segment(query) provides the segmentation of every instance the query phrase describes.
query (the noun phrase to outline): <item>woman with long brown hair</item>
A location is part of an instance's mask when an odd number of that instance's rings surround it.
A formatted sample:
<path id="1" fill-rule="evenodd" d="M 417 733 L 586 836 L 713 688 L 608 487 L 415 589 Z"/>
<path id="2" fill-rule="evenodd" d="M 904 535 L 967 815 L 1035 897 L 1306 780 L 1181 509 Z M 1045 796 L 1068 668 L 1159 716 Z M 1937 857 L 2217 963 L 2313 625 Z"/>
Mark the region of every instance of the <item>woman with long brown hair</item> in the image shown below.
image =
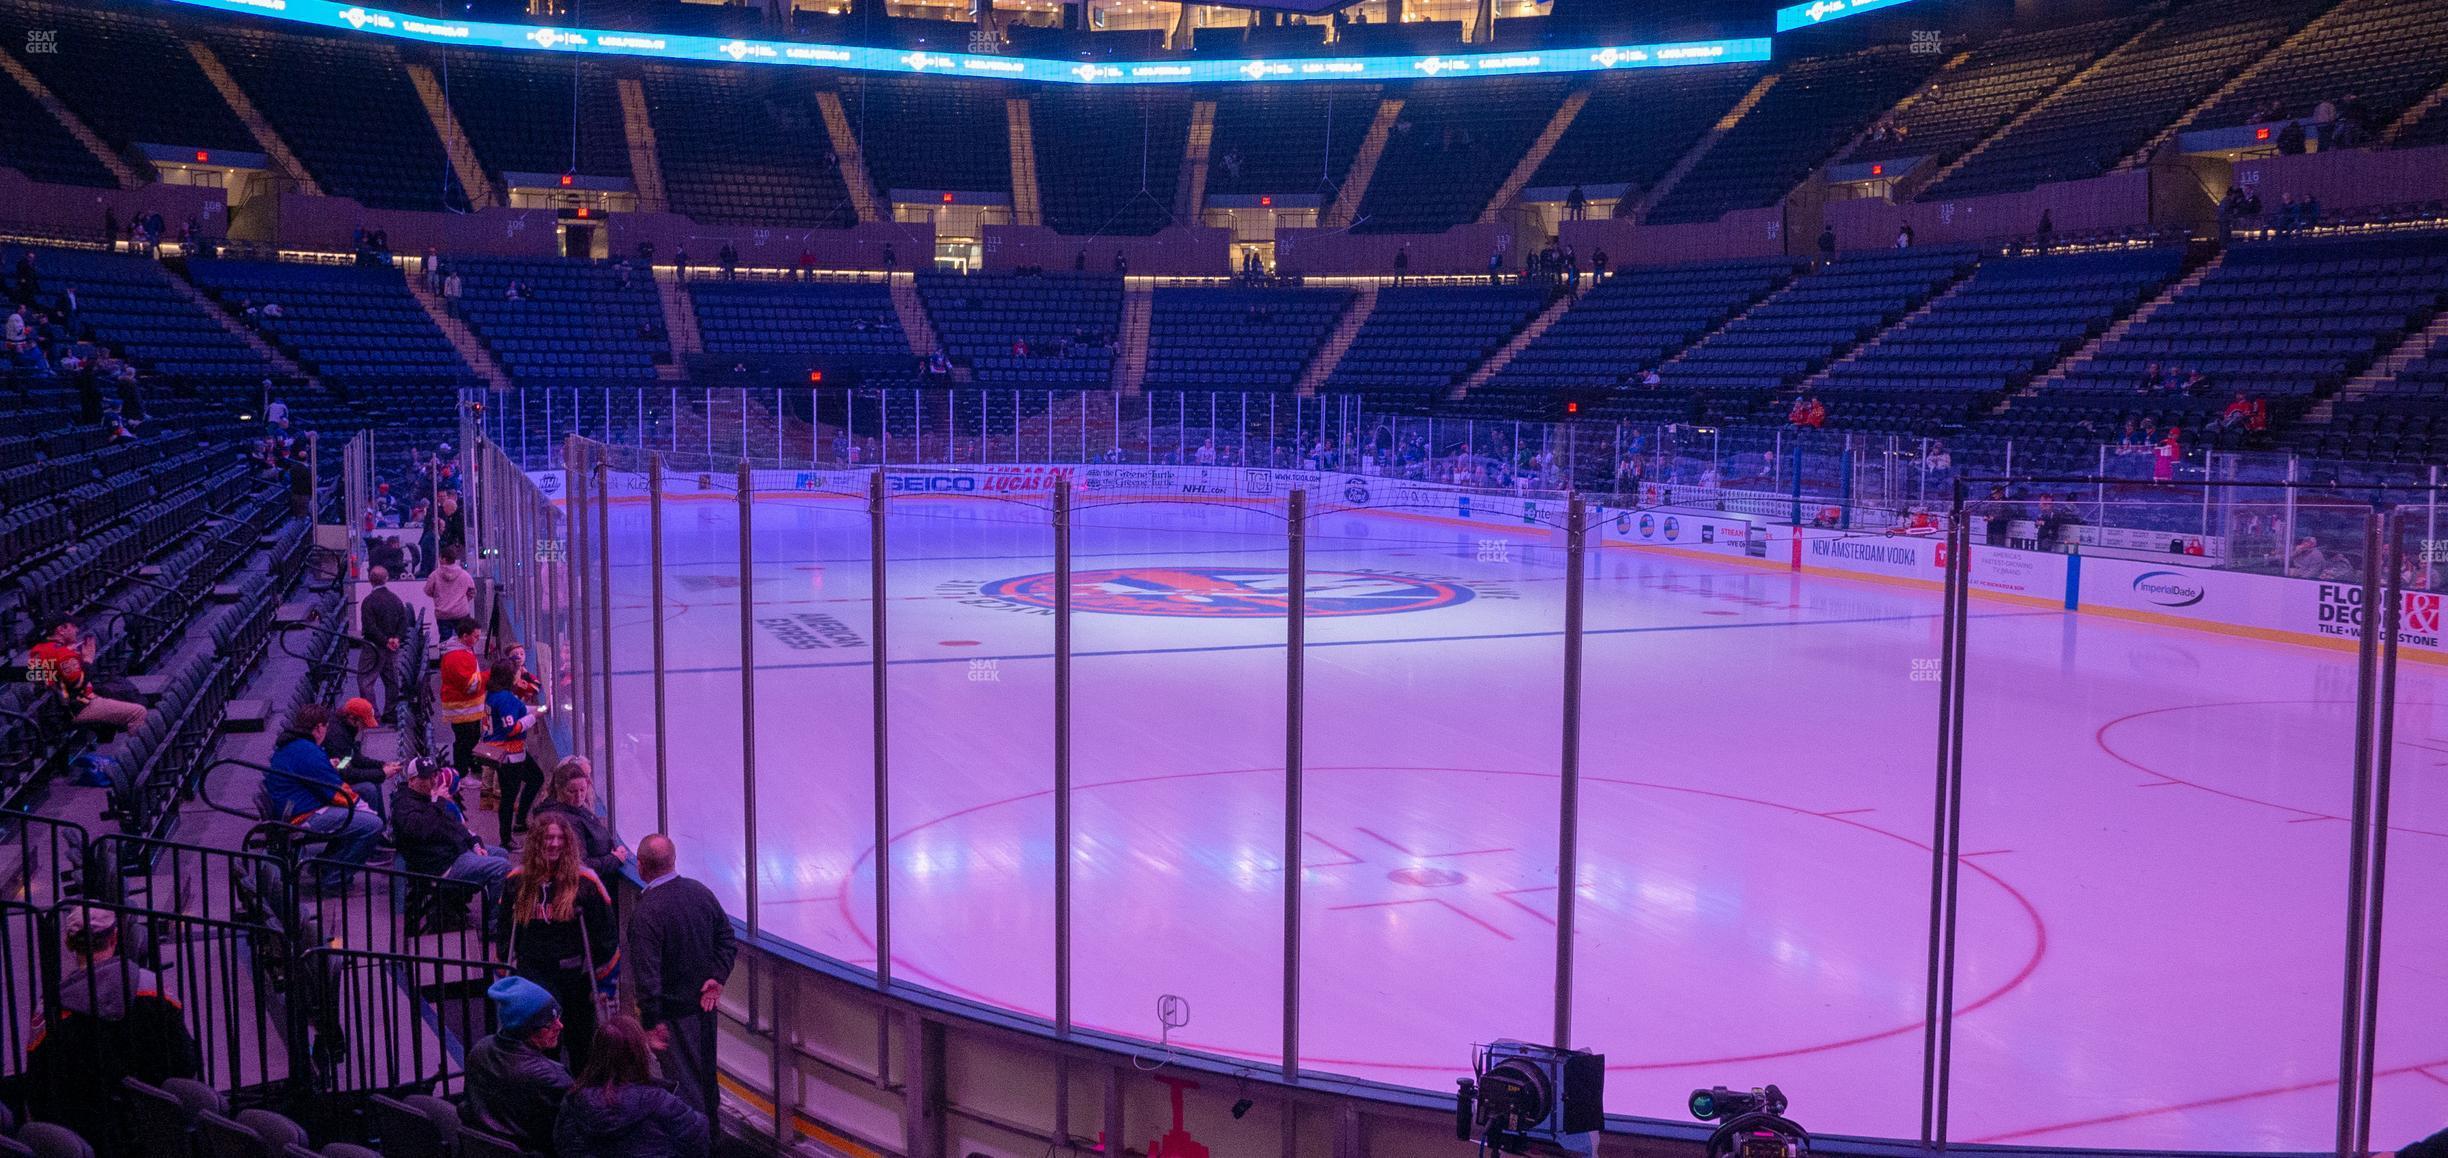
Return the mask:
<path id="1" fill-rule="evenodd" d="M 605 880 L 622 870 L 631 852 L 620 843 L 603 816 L 596 812 L 591 763 L 586 757 L 573 755 L 562 759 L 547 776 L 543 797 L 530 812 L 530 820 L 550 813 L 567 819 L 582 838 L 582 861 Z"/>
<path id="2" fill-rule="evenodd" d="M 709 1120 L 673 1091 L 650 1077 L 651 1037 L 635 1018 L 624 1015 L 607 1019 L 596 1036 L 590 1058 L 562 1103 L 553 1133 L 558 1158 L 701 1158 L 709 1152 Z"/>
<path id="3" fill-rule="evenodd" d="M 548 989 L 561 1004 L 568 1031 L 563 1038 L 572 1070 L 584 1066 L 597 1023 L 597 993 L 609 997 L 614 991 L 619 959 L 618 936 L 609 892 L 599 877 L 582 863 L 581 838 L 565 817 L 548 814 L 536 817 L 529 838 L 503 887 L 508 903 L 500 907 L 499 943 L 506 947 L 514 973 Z"/>

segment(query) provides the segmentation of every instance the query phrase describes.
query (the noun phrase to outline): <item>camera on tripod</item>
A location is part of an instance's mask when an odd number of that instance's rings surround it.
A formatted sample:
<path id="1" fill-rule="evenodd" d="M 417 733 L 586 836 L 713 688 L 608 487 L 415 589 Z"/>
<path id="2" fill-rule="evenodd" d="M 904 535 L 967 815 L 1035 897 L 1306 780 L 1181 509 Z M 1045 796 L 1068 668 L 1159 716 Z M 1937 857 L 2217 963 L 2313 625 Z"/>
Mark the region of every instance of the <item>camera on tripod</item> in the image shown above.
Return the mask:
<path id="1" fill-rule="evenodd" d="M 1694 1117 L 1704 1121 L 1717 1120 L 1722 1123 L 1707 1141 L 1708 1158 L 1805 1158 L 1810 1152 L 1810 1136 L 1802 1127 L 1783 1116 L 1788 1104 L 1785 1094 L 1774 1083 L 1744 1092 L 1721 1086 L 1693 1091 L 1687 1104 Z"/>
<path id="2" fill-rule="evenodd" d="M 1456 1136 L 1501 1154 L 1594 1155 L 1603 1121 L 1604 1056 L 1598 1054 L 1501 1039 L 1481 1047 L 1473 1062 L 1474 1078 L 1460 1080 L 1456 1101 Z"/>

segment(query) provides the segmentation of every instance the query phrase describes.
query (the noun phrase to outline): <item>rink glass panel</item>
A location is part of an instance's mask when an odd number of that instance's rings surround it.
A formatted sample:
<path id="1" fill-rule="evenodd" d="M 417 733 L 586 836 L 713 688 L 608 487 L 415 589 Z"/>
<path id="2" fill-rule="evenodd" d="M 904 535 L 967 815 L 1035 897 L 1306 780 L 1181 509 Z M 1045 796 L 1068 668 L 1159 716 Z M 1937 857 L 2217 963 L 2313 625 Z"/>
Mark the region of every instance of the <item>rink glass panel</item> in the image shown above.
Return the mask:
<path id="1" fill-rule="evenodd" d="M 1935 590 L 1792 574 L 1783 560 L 1751 559 L 1704 542 L 1699 521 L 1626 495 L 1597 498 L 1584 587 L 1587 609 L 1575 1025 L 1578 1040 L 1609 1044 L 1609 1109 L 1675 1119 L 1693 1087 L 1779 1085 L 1794 1095 L 1796 1116 L 1827 1132 L 1909 1138 L 1918 1132 L 1929 894 L 1929 848 L 1941 625 Z"/>
<path id="2" fill-rule="evenodd" d="M 827 473 L 759 470 L 749 510 L 753 529 L 753 563 L 743 588 L 752 598 L 749 624 L 722 624 L 750 640 L 754 678 L 755 821 L 752 844 L 761 873 L 756 910 L 760 930 L 854 965 L 871 968 L 877 961 L 872 880 L 875 860 L 872 535 L 868 478 Z"/>
<path id="3" fill-rule="evenodd" d="M 923 468 L 895 475 L 886 513 L 890 780 L 889 913 L 894 977 L 1051 1021 L 1054 1007 L 1054 616 L 1052 610 L 1004 598 L 996 592 L 1055 570 L 1050 498 L 1042 487 L 1024 495 L 990 489 L 1013 475 L 932 474 Z M 875 857 L 855 864 L 851 912 L 872 927 Z M 911 446 L 927 437 L 930 455 L 949 452 L 940 416 L 911 415 L 930 420 L 908 432 Z M 988 492 L 946 488 L 983 481 Z"/>
<path id="4" fill-rule="evenodd" d="M 1329 474 L 1306 525 L 1309 575 L 1300 1052 L 1312 1068 L 1400 1084 L 1438 1086 L 1469 1074 L 1474 1044 L 1501 1037 L 1548 1042 L 1555 1028 L 1554 977 L 1564 617 L 1565 554 L 1554 512 L 1530 513 L 1521 497 L 1492 492 L 1478 496 L 1481 517 L 1469 518 L 1447 497 Z"/>
<path id="5" fill-rule="evenodd" d="M 1282 1057 L 1284 882 L 1289 859 L 1285 845 L 1286 673 L 1284 586 L 1289 547 L 1282 496 L 1162 495 L 1128 466 L 1086 469 L 1097 481 L 1079 499 L 1073 545 L 1074 730 L 1074 1017 L 1083 1028 L 1152 1043 L 1162 1041 L 1263 1065 Z M 1151 1065 L 1164 1054 L 1151 1044 L 1140 1047 Z M 1168 1029 L 1164 1009 L 1187 1021 Z"/>

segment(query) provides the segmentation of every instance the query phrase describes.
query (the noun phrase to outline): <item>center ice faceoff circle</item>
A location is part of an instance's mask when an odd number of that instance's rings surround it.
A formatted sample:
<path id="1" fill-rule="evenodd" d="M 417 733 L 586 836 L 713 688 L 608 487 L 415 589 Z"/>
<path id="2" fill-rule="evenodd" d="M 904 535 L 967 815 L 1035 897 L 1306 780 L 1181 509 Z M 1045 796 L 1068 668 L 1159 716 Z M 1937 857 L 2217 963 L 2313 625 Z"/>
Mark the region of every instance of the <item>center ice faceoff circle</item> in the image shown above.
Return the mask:
<path id="1" fill-rule="evenodd" d="M 1182 566 L 1178 567 L 1136 567 L 1074 572 L 1072 606 L 1075 611 L 1130 615 L 1202 618 L 1281 618 L 1285 613 L 1290 580 L 1283 568 Z M 1386 571 L 1310 571 L 1306 583 L 1307 613 L 1313 617 L 1370 615 L 1420 611 L 1460 605 L 1475 597 L 1473 588 L 1451 580 Z M 994 580 L 982 585 L 979 594 L 1029 606 L 1050 608 L 1055 605 L 1055 576 L 1050 572 Z"/>

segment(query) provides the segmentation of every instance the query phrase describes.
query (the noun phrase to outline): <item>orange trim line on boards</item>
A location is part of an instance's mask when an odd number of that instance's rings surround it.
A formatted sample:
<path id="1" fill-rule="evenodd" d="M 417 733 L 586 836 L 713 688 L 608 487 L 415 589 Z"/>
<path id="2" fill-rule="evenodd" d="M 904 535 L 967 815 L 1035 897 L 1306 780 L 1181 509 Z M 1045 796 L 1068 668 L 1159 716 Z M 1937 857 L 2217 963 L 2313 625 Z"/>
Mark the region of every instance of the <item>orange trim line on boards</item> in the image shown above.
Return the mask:
<path id="1" fill-rule="evenodd" d="M 794 1110 L 791 1115 L 794 1128 L 803 1135 L 821 1142 L 855 1158 L 885 1158 L 884 1153 L 833 1131 L 818 1123 L 800 1111 Z M 717 1073 L 717 1081 L 721 1087 L 750 1105 L 763 1117 L 770 1119 L 774 1109 L 773 1102 L 725 1074 Z"/>

